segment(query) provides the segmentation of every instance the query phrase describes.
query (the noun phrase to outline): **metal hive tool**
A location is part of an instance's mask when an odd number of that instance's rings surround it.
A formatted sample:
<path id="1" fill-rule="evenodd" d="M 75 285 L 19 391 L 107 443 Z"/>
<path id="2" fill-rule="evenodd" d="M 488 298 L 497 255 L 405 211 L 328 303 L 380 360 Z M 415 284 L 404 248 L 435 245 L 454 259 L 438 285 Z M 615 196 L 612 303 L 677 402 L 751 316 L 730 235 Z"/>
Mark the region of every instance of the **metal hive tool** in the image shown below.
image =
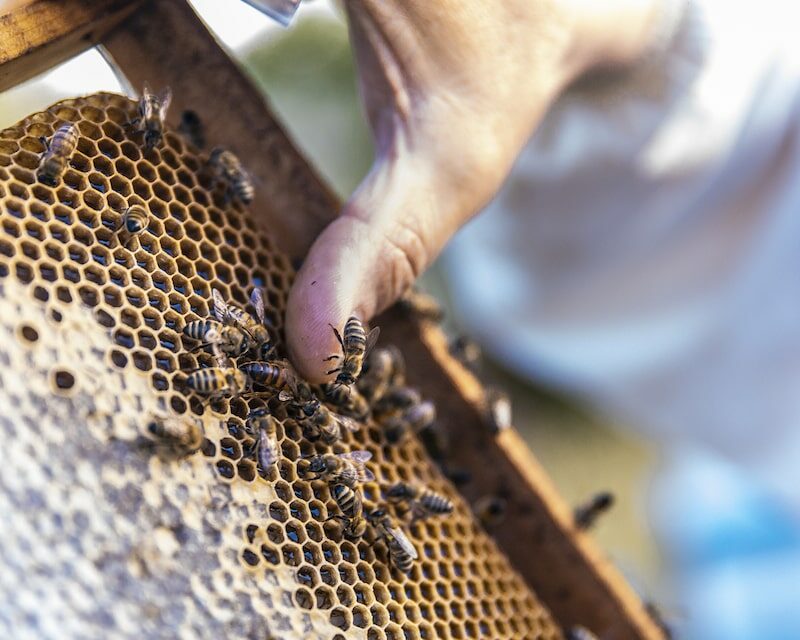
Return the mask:
<path id="1" fill-rule="evenodd" d="M 280 330 L 293 269 L 268 234 L 256 228 L 241 205 L 226 202 L 199 154 L 170 129 L 161 148 L 143 154 L 139 139 L 123 126 L 135 114 L 135 103 L 120 95 L 100 94 L 59 103 L 0 133 L 0 424 L 5 456 L 0 471 L 0 599 L 0 635 L 13 638 L 178 637 L 430 639 L 435 638 L 561 638 L 551 617 L 476 522 L 464 501 L 433 465 L 416 436 L 394 446 L 385 446 L 379 426 L 370 422 L 332 450 L 366 449 L 374 455 L 371 468 L 381 482 L 419 480 L 455 501 L 453 515 L 419 523 L 408 531 L 421 556 L 408 578 L 391 568 L 380 546 L 343 540 L 327 517 L 337 511 L 325 482 L 301 480 L 297 470 L 298 457 L 324 449 L 303 440 L 300 428 L 274 400 L 282 460 L 262 478 L 242 424 L 254 399 L 223 400 L 208 407 L 179 388 L 181 373 L 209 360 L 207 353 L 187 353 L 179 331 L 186 321 L 209 315 L 211 286 L 243 306 L 253 284 L 267 288 L 270 321 Z M 61 183 L 54 188 L 35 181 L 42 136 L 48 137 L 64 122 L 77 122 L 81 138 Z M 146 436 L 150 417 L 167 415 L 198 423 L 206 433 L 201 450 L 183 459 L 170 455 Z M 137 202 L 151 211 L 150 227 L 127 248 L 114 232 L 123 209 Z M 364 487 L 366 499 L 379 499 L 377 482 Z"/>

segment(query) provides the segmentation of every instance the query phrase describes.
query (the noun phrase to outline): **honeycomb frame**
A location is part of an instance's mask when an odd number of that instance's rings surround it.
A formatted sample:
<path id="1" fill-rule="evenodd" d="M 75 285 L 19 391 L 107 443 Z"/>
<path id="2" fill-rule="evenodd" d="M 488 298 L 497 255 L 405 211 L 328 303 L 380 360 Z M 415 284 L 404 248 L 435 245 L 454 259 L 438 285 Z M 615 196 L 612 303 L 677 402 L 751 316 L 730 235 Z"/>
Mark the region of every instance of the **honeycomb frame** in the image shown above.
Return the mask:
<path id="1" fill-rule="evenodd" d="M 243 421 L 249 409 L 263 401 L 251 398 L 223 400 L 208 406 L 181 388 L 182 372 L 210 362 L 208 354 L 188 353 L 179 330 L 185 321 L 208 316 L 211 286 L 243 306 L 253 284 L 266 287 L 269 319 L 280 331 L 293 268 L 267 231 L 255 228 L 245 208 L 227 200 L 199 153 L 168 127 L 162 148 L 145 153 L 125 124 L 134 117 L 135 103 L 122 96 L 105 93 L 61 102 L 0 133 L 0 327 L 3 337 L 0 402 L 11 409 L 0 425 L 10 444 L 11 464 L 0 471 L 0 511 L 12 514 L 8 537 L 1 548 L 0 593 L 15 605 L 13 614 L 0 613 L 0 627 L 16 638 L 29 622 L 38 637 L 115 633 L 122 637 L 298 637 L 390 639 L 447 638 L 559 638 L 560 632 L 540 603 L 474 519 L 466 503 L 433 464 L 416 438 L 390 447 L 372 422 L 331 448 L 335 453 L 358 447 L 374 453 L 371 468 L 382 482 L 417 480 L 448 496 L 457 505 L 453 516 L 416 523 L 409 533 L 421 556 L 408 578 L 392 570 L 380 545 L 343 540 L 328 516 L 337 513 L 325 482 L 304 480 L 298 470 L 299 457 L 327 449 L 304 441 L 301 428 L 276 401 L 269 404 L 279 421 L 280 463 L 265 475 L 256 467 Z M 77 122 L 81 140 L 61 183 L 54 188 L 37 182 L 34 174 L 42 148 L 40 140 L 66 121 Z M 181 415 L 203 426 L 205 437 L 201 450 L 185 459 L 173 457 L 146 437 L 147 416 Z M 124 207 L 140 203 L 151 212 L 150 224 L 129 249 L 120 245 L 115 230 Z M 42 572 L 41 561 L 49 554 L 60 559 L 61 573 Z M 71 603 L 52 612 L 32 605 L 42 600 Z M 364 489 L 366 499 L 379 500 L 380 486 L 370 482 Z M 95 604 L 77 601 L 55 577 Z M 20 532 L 45 531 L 34 543 Z M 70 491 L 84 498 L 82 508 L 74 507 Z M 42 470 L 36 482 L 29 478 L 32 469 Z M 101 563 L 91 549 L 104 549 Z"/>

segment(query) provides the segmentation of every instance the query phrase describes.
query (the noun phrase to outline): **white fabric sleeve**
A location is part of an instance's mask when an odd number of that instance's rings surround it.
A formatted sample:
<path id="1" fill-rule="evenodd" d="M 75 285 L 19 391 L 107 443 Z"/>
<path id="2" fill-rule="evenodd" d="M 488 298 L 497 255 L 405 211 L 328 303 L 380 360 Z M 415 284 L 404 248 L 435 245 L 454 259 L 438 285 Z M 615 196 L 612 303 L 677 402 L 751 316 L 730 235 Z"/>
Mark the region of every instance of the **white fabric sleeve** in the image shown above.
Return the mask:
<path id="1" fill-rule="evenodd" d="M 665 440 L 702 442 L 753 470 L 800 507 L 797 464 L 800 452 L 800 221 L 800 156 L 796 142 L 800 123 L 800 40 L 793 31 L 799 9 L 769 0 L 757 3 L 722 0 L 694 0 L 669 5 L 679 15 L 671 34 L 634 69 L 625 74 L 582 82 L 562 97 L 525 148 L 506 184 L 492 204 L 454 239 L 443 260 L 461 321 L 493 354 L 518 372 L 578 392 L 631 424 Z"/>

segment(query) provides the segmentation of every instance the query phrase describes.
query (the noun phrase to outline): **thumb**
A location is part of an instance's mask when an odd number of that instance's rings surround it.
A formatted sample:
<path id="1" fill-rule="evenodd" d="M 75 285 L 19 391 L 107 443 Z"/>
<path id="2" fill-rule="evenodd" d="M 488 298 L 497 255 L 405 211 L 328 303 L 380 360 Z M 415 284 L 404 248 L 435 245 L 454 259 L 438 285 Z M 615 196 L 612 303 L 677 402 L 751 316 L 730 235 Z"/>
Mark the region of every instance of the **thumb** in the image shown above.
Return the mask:
<path id="1" fill-rule="evenodd" d="M 300 373 L 312 382 L 320 382 L 330 377 L 326 373 L 332 365 L 322 360 L 341 349 L 329 324 L 341 330 L 348 317 L 354 315 L 366 321 L 387 307 L 409 287 L 438 252 L 456 227 L 446 223 L 436 205 L 435 192 L 429 178 L 434 173 L 425 170 L 422 159 L 395 155 L 391 158 L 379 160 L 345 206 L 340 216 L 323 231 L 311 248 L 296 278 L 288 299 L 286 322 L 286 334 L 290 358 Z"/>

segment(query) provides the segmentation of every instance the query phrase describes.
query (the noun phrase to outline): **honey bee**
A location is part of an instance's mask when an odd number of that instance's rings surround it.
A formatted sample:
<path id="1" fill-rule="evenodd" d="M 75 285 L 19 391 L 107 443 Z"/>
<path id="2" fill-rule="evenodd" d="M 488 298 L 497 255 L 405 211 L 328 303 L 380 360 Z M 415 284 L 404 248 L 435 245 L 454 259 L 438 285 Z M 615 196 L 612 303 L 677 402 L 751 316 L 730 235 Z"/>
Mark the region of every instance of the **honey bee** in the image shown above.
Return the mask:
<path id="1" fill-rule="evenodd" d="M 315 456 L 310 459 L 307 472 L 317 474 L 313 479 L 323 479 L 331 485 L 341 484 L 354 490 L 359 482 L 368 482 L 375 479 L 373 474 L 365 465 L 373 457 L 369 451 L 358 450 L 339 454 L 328 453 Z"/>
<path id="2" fill-rule="evenodd" d="M 278 398 L 284 402 L 298 395 L 298 385 L 296 375 L 287 360 L 279 361 L 255 361 L 242 364 L 240 368 L 252 382 L 269 388 L 279 392 Z"/>
<path id="3" fill-rule="evenodd" d="M 436 414 L 435 405 L 429 401 L 425 401 L 418 404 L 413 405 L 406 410 L 402 414 L 392 416 L 382 422 L 383 431 L 386 438 L 389 443 L 393 444 L 398 442 L 410 431 L 417 433 L 431 429 L 434 425 L 436 418 Z"/>
<path id="4" fill-rule="evenodd" d="M 172 93 L 170 87 L 165 87 L 160 94 L 153 94 L 147 82 L 145 82 L 142 94 L 138 104 L 139 116 L 129 123 L 135 125 L 137 131 L 143 132 L 144 148 L 148 150 L 160 145 L 162 139 L 166 114 L 172 99 Z"/>
<path id="5" fill-rule="evenodd" d="M 495 388 L 489 388 L 485 390 L 484 405 L 484 422 L 491 432 L 495 434 L 512 426 L 512 410 L 510 397 L 502 390 Z"/>
<path id="6" fill-rule="evenodd" d="M 187 376 L 186 381 L 187 386 L 194 391 L 211 399 L 216 399 L 228 395 L 236 397 L 247 391 L 251 383 L 245 372 L 232 367 L 217 367 L 215 368 L 205 368 L 194 371 Z"/>
<path id="7" fill-rule="evenodd" d="M 411 407 L 422 403 L 422 398 L 420 394 L 416 389 L 409 387 L 402 386 L 400 387 L 392 387 L 373 405 L 373 415 L 380 421 L 386 418 L 387 416 L 396 414 Z"/>
<path id="8" fill-rule="evenodd" d="M 205 148 L 205 132 L 203 123 L 198 114 L 192 110 L 184 110 L 181 115 L 181 119 L 178 129 L 181 134 L 192 144 L 199 149 Z"/>
<path id="9" fill-rule="evenodd" d="M 235 194 L 243 203 L 248 204 L 252 202 L 254 197 L 254 187 L 251 177 L 243 167 L 238 157 L 229 150 L 217 147 L 213 149 L 209 157 L 209 164 L 218 176 L 226 183 L 228 194 Z"/>
<path id="10" fill-rule="evenodd" d="M 431 516 L 448 514 L 453 511 L 454 505 L 448 498 L 424 486 L 402 482 L 390 486 L 386 493 L 387 497 L 390 501 L 400 501 L 410 504 L 412 513 L 412 521 L 423 519 Z"/>
<path id="11" fill-rule="evenodd" d="M 202 342 L 195 350 L 209 345 L 214 345 L 225 354 L 235 358 L 246 352 L 249 346 L 249 337 L 235 326 L 227 326 L 217 321 L 210 319 L 199 319 L 187 323 L 183 329 L 183 334 L 190 338 Z"/>
<path id="12" fill-rule="evenodd" d="M 582 626 L 574 626 L 568 630 L 566 636 L 566 640 L 598 640 L 597 636 L 586 628 Z"/>
<path id="13" fill-rule="evenodd" d="M 322 389 L 328 401 L 335 405 L 344 414 L 363 421 L 368 415 L 370 411 L 370 407 L 365 397 L 356 390 L 328 383 L 322 385 Z"/>
<path id="14" fill-rule="evenodd" d="M 245 424 L 248 431 L 252 434 L 256 434 L 256 451 L 258 461 L 263 471 L 267 471 L 279 460 L 280 452 L 276 436 L 277 430 L 277 421 L 268 411 L 266 407 L 259 407 L 249 412 Z"/>
<path id="15" fill-rule="evenodd" d="M 79 134 L 75 124 L 64 124 L 56 131 L 50 141 L 43 137 L 39 138 L 46 150 L 42 155 L 37 171 L 37 179 L 44 183 L 54 186 L 59 182 L 77 145 Z"/>
<path id="16" fill-rule="evenodd" d="M 269 331 L 265 325 L 265 308 L 263 290 L 256 286 L 251 293 L 250 300 L 256 313 L 258 320 L 254 319 L 251 315 L 237 305 L 225 302 L 220 292 L 216 289 L 212 289 L 212 294 L 214 314 L 220 322 L 237 327 L 251 337 L 256 348 L 259 359 L 267 360 L 274 348 Z"/>
<path id="17" fill-rule="evenodd" d="M 204 436 L 202 428 L 194 421 L 171 416 L 169 417 L 155 417 L 147 426 L 148 432 L 158 440 L 171 448 L 180 455 L 187 456 L 195 452 L 201 447 Z"/>
<path id="18" fill-rule="evenodd" d="M 335 515 L 328 519 L 339 519 L 345 521 L 344 533 L 347 538 L 356 539 L 362 537 L 366 530 L 367 525 L 367 521 L 363 514 L 363 501 L 360 492 L 357 488 L 352 488 L 344 484 L 339 483 L 331 485 L 330 492 L 337 505 L 342 513 L 342 515 Z"/>
<path id="19" fill-rule="evenodd" d="M 331 325 L 336 337 L 342 348 L 342 355 L 332 355 L 324 360 L 328 361 L 341 358 L 340 365 L 326 374 L 338 373 L 333 384 L 352 387 L 360 375 L 364 359 L 376 342 L 379 334 L 379 328 L 375 327 L 367 334 L 361 321 L 353 315 L 347 321 L 344 328 L 344 337 Z"/>
<path id="20" fill-rule="evenodd" d="M 366 358 L 363 370 L 357 382 L 357 388 L 371 404 L 381 399 L 389 388 L 403 385 L 405 381 L 405 364 L 401 353 L 397 347 L 391 346 L 372 350 Z"/>
<path id="21" fill-rule="evenodd" d="M 436 323 L 441 323 L 444 318 L 444 313 L 442 307 L 434 297 L 416 288 L 412 287 L 397 301 L 397 306 L 405 313 L 420 320 L 424 320 Z"/>
<path id="22" fill-rule="evenodd" d="M 482 351 L 478 343 L 467 336 L 462 335 L 454 338 L 449 345 L 449 351 L 452 356 L 458 360 L 469 370 L 475 375 L 478 371 L 482 356 Z"/>
<path id="23" fill-rule="evenodd" d="M 128 207 L 121 216 L 119 224 L 117 228 L 121 244 L 127 248 L 130 248 L 130 244 L 132 239 L 143 232 L 147 227 L 149 223 L 149 215 L 146 209 L 141 205 L 135 204 Z"/>
<path id="24" fill-rule="evenodd" d="M 349 431 L 359 431 L 360 424 L 348 416 L 341 415 L 330 410 L 315 397 L 311 397 L 299 403 L 290 402 L 289 411 L 292 416 L 299 420 L 303 428 L 303 433 L 308 441 L 321 440 L 326 444 L 332 444 L 342 439 L 342 429 Z"/>
<path id="25" fill-rule="evenodd" d="M 580 505 L 574 509 L 574 520 L 576 528 L 586 530 L 592 527 L 595 523 L 599 516 L 606 512 L 613 506 L 615 499 L 613 494 L 609 492 L 599 492 L 584 504 Z"/>
<path id="26" fill-rule="evenodd" d="M 414 562 L 418 557 L 418 553 L 404 532 L 387 513 L 384 509 L 376 509 L 368 514 L 367 519 L 374 528 L 378 539 L 383 539 L 387 546 L 392 564 L 404 574 L 410 573 Z"/>
<path id="27" fill-rule="evenodd" d="M 508 506 L 508 501 L 503 497 L 496 495 L 487 495 L 478 499 L 472 507 L 473 512 L 483 527 L 488 530 L 498 526 L 505 518 Z"/>

